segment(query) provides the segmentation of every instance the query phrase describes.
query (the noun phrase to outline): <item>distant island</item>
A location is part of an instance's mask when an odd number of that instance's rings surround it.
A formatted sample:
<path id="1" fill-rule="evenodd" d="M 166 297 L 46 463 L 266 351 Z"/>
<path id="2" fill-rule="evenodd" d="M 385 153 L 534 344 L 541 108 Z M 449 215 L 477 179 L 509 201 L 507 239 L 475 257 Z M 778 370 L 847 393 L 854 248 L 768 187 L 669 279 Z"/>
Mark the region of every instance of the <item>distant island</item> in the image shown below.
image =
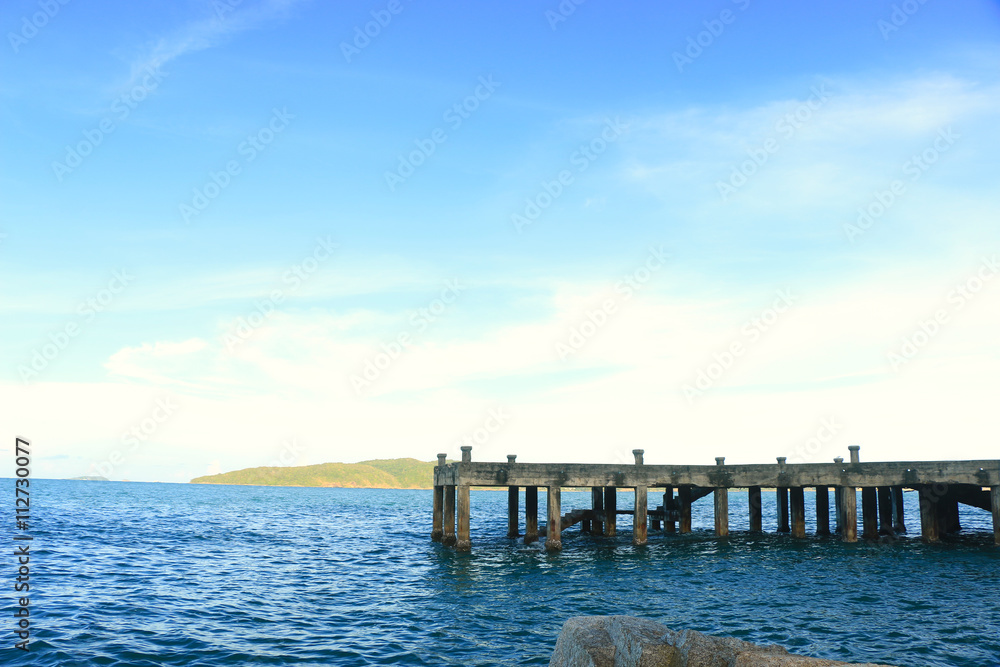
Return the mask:
<path id="1" fill-rule="evenodd" d="M 94 476 L 82 476 L 71 478 L 69 477 L 70 481 L 111 481 L 107 478 L 99 475 Z"/>
<path id="2" fill-rule="evenodd" d="M 274 467 L 258 467 L 199 477 L 190 481 L 195 484 L 217 484 L 242 485 L 318 487 L 409 489 L 432 489 L 433 471 L 437 461 L 425 462 L 410 458 L 371 460 L 354 463 L 328 463 L 304 466 Z"/>

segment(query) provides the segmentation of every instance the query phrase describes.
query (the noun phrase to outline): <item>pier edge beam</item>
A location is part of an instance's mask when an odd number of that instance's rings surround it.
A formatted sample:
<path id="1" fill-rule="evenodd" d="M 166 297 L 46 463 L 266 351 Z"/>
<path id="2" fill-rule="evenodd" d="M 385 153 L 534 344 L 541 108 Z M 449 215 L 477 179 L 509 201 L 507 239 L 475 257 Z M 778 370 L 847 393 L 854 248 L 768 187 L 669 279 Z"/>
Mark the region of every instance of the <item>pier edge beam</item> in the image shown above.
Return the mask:
<path id="1" fill-rule="evenodd" d="M 675 510 L 674 497 L 674 489 L 672 485 L 667 485 L 664 490 L 664 507 L 665 515 L 663 525 L 663 531 L 666 533 L 676 533 L 676 523 L 672 517 L 671 513 Z"/>
<path id="2" fill-rule="evenodd" d="M 633 516 L 633 546 L 641 546 L 647 544 L 648 538 L 647 528 L 648 520 L 648 486 L 635 486 L 635 502 Z"/>
<path id="3" fill-rule="evenodd" d="M 996 545 L 1000 546 L 1000 486 L 991 486 L 991 503 L 994 537 Z"/>
<path id="4" fill-rule="evenodd" d="M 685 485 L 678 488 L 678 502 L 680 515 L 679 528 L 679 533 L 684 534 L 691 533 L 692 528 L 691 495 L 691 486 Z"/>
<path id="5" fill-rule="evenodd" d="M 525 528 L 524 543 L 529 544 L 538 541 L 538 486 L 525 486 Z"/>
<path id="6" fill-rule="evenodd" d="M 789 515 L 789 510 L 788 487 L 779 487 L 776 489 L 777 503 L 777 532 L 790 532 Z"/>
<path id="7" fill-rule="evenodd" d="M 842 541 L 852 543 L 857 541 L 857 488 L 852 486 L 844 486 L 839 488 L 841 492 L 841 537 Z"/>
<path id="8" fill-rule="evenodd" d="M 885 486 L 877 487 L 878 500 L 879 534 L 883 535 L 894 536 L 893 521 L 893 506 L 892 487 Z"/>
<path id="9" fill-rule="evenodd" d="M 791 536 L 797 538 L 803 538 L 806 536 L 805 523 L 805 512 L 804 487 L 792 487 L 789 489 L 791 512 Z"/>
<path id="10" fill-rule="evenodd" d="M 557 486 L 549 486 L 547 489 L 547 519 L 545 549 L 548 551 L 556 551 L 561 550 L 562 546 L 561 541 L 562 520 L 561 509 L 561 487 Z"/>
<path id="11" fill-rule="evenodd" d="M 617 488 L 612 486 L 604 488 L 605 531 L 606 537 L 616 537 L 617 501 Z"/>
<path id="12" fill-rule="evenodd" d="M 940 540 L 941 527 L 939 522 L 940 514 L 937 507 L 936 498 L 933 490 L 930 485 L 922 485 L 919 489 L 919 501 L 921 520 L 921 528 L 922 532 L 921 539 L 926 543 L 934 543 Z"/>
<path id="13" fill-rule="evenodd" d="M 592 510 L 594 517 L 592 521 L 592 535 L 603 535 L 604 531 L 604 496 L 603 487 L 592 487 L 591 492 Z"/>
<path id="14" fill-rule="evenodd" d="M 829 492 L 828 486 L 816 486 L 816 535 L 822 536 L 826 536 L 830 535 Z"/>
<path id="15" fill-rule="evenodd" d="M 440 485 L 435 485 L 433 491 L 433 506 L 432 541 L 441 542 L 443 538 L 443 516 L 444 494 L 444 487 Z"/>
<path id="16" fill-rule="evenodd" d="M 458 485 L 457 504 L 458 524 L 455 548 L 459 551 L 468 551 L 471 549 L 470 526 L 470 486 L 467 484 Z"/>
<path id="17" fill-rule="evenodd" d="M 763 532 L 762 519 L 761 486 L 750 486 L 748 489 L 748 500 L 750 516 L 749 521 L 749 531 L 758 533 Z"/>
<path id="18" fill-rule="evenodd" d="M 455 519 L 456 489 L 455 485 L 444 485 L 444 492 L 443 532 L 442 543 L 446 546 L 452 546 L 456 543 L 455 530 Z"/>
<path id="19" fill-rule="evenodd" d="M 864 539 L 877 539 L 878 535 L 878 517 L 877 496 L 876 487 L 862 487 L 862 517 L 863 533 L 862 535 Z"/>

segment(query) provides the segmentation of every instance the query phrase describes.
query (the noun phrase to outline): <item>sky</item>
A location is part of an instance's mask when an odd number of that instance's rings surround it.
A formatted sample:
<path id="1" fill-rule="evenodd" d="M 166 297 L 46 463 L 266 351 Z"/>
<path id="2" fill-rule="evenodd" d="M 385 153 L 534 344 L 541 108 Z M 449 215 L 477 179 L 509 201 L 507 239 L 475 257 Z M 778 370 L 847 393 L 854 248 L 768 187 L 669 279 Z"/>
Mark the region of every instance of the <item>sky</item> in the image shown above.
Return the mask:
<path id="1" fill-rule="evenodd" d="M 460 445 L 473 444 L 473 460 L 629 462 L 636 447 L 650 464 L 756 463 L 829 461 L 857 443 L 863 460 L 996 459 L 1000 362 L 1000 171 L 1000 3 L 977 0 L 820 0 L 810 3 L 720 0 L 691 3 L 546 1 L 466 4 L 403 0 L 328 3 L 290 0 L 10 1 L 0 8 L 5 44 L 0 49 L 0 318 L 0 471 L 12 470 L 15 435 L 32 441 L 34 476 L 173 482 L 246 467 L 460 454 Z"/>

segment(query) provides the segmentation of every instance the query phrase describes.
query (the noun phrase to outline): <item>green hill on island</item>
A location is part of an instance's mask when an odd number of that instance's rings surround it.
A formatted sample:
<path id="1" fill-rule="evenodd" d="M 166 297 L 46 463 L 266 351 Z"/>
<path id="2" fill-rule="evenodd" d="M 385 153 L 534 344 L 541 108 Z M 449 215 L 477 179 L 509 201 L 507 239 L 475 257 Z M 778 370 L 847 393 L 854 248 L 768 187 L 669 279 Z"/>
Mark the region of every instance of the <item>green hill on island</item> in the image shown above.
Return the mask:
<path id="1" fill-rule="evenodd" d="M 275 467 L 257 467 L 195 478 L 190 483 L 209 484 L 322 487 L 369 488 L 409 488 L 430 489 L 433 484 L 433 469 L 437 462 L 425 462 L 410 458 L 401 459 L 372 460 L 355 463 L 328 463 L 305 466 Z"/>

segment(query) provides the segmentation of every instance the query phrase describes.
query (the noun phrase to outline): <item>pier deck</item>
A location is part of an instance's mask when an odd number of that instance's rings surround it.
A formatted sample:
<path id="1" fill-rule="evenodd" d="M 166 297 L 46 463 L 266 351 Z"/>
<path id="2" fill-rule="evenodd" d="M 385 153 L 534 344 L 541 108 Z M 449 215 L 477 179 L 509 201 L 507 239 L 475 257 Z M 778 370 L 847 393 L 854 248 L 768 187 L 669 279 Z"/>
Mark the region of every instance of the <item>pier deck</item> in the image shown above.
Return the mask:
<path id="1" fill-rule="evenodd" d="M 1000 545 L 1000 460 L 953 461 L 859 462 L 859 446 L 851 446 L 849 462 L 789 464 L 780 456 L 775 464 L 726 465 L 723 457 L 716 458 L 716 465 L 644 465 L 643 450 L 633 450 L 635 464 L 516 463 L 516 455 L 509 455 L 506 463 L 472 462 L 470 446 L 463 446 L 462 461 L 448 464 L 443 453 L 434 471 L 433 539 L 460 550 L 469 550 L 470 487 L 477 486 L 508 487 L 508 537 L 519 537 L 519 488 L 525 488 L 525 542 L 533 542 L 546 532 L 546 549 L 561 550 L 561 531 L 578 522 L 591 534 L 615 536 L 617 515 L 633 514 L 633 544 L 646 544 L 650 519 L 656 531 L 688 533 L 691 529 L 691 503 L 710 494 L 714 496 L 715 534 L 721 537 L 729 534 L 728 489 L 748 488 L 750 501 L 750 531 L 762 532 L 761 488 L 776 488 L 778 509 L 777 531 L 805 538 L 804 490 L 816 490 L 816 534 L 835 534 L 848 543 L 858 540 L 857 488 L 861 489 L 862 538 L 906 533 L 902 493 L 907 487 L 920 493 L 921 538 L 930 543 L 960 529 L 958 510 L 960 502 L 992 512 L 995 544 Z M 592 489 L 592 508 L 561 515 L 561 489 L 567 487 Z M 546 526 L 560 526 L 558 531 L 538 530 L 538 487 L 547 489 Z M 618 488 L 635 489 L 635 508 L 630 512 L 616 508 Z M 647 508 L 648 490 L 663 489 L 663 506 Z M 830 489 L 834 489 L 834 529 L 830 528 Z"/>

